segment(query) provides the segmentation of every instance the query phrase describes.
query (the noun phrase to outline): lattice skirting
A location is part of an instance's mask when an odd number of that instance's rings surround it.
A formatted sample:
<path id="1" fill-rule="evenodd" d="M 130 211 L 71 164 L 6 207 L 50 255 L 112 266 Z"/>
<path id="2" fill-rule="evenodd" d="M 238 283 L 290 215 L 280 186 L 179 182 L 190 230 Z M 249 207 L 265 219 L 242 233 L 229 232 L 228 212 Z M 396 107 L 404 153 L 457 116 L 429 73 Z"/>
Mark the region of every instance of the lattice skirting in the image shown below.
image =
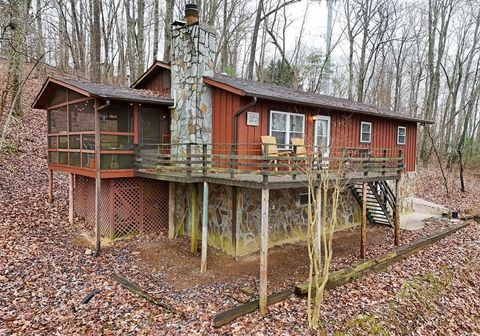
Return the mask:
<path id="1" fill-rule="evenodd" d="M 123 178 L 119 179 L 106 179 L 101 181 L 100 218 L 101 235 L 113 239 L 126 235 L 159 231 L 168 229 L 168 182 L 141 178 Z M 76 215 L 85 219 L 92 231 L 94 230 L 95 191 L 95 179 L 77 175 L 75 178 L 74 207 Z"/>

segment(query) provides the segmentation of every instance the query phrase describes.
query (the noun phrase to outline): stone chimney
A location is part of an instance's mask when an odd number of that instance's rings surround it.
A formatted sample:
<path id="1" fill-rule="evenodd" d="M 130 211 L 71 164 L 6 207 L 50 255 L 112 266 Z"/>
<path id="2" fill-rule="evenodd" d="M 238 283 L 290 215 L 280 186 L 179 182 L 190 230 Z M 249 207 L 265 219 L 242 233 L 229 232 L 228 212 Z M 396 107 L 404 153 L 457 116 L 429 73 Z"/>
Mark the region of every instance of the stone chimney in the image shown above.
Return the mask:
<path id="1" fill-rule="evenodd" d="M 172 26 L 171 88 L 173 97 L 175 101 L 175 107 L 172 112 L 171 129 L 171 143 L 211 143 L 212 113 L 212 89 L 203 83 L 203 76 L 214 76 L 214 59 L 216 50 L 215 29 L 198 21 L 198 8 L 196 4 L 186 4 L 185 9 L 185 22 L 177 23 Z"/>

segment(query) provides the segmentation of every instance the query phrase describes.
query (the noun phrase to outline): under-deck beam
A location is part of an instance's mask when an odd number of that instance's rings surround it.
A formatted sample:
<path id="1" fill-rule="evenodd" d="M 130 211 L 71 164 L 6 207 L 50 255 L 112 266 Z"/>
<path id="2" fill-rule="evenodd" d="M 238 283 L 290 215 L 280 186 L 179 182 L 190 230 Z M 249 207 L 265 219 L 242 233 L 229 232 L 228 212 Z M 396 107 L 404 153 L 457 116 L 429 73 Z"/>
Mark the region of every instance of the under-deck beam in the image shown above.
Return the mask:
<path id="1" fill-rule="evenodd" d="M 171 181 L 169 183 L 169 198 L 168 205 L 169 203 L 168 224 L 168 238 L 172 240 L 175 236 L 175 193 L 176 191 L 175 186 L 175 182 Z"/>
<path id="2" fill-rule="evenodd" d="M 260 258 L 260 277 L 259 300 L 259 308 L 261 316 L 267 314 L 267 283 L 268 265 L 267 261 L 268 251 L 268 226 L 269 218 L 268 220 L 269 197 L 269 189 L 262 189 L 261 206 L 261 235 Z"/>
<path id="3" fill-rule="evenodd" d="M 362 186 L 362 210 L 361 225 L 361 229 L 360 250 L 360 256 L 363 260 L 364 259 L 366 255 L 366 233 L 367 211 L 367 183 L 363 181 Z"/>
<path id="4" fill-rule="evenodd" d="M 203 193 L 202 216 L 202 239 L 201 262 L 201 273 L 205 273 L 207 269 L 207 251 L 208 247 L 207 243 L 208 239 L 208 202 L 209 204 L 208 193 L 209 187 L 207 182 L 203 182 Z"/>
<path id="5" fill-rule="evenodd" d="M 401 202 L 400 191 L 400 179 L 395 180 L 395 204 L 394 217 L 395 215 L 394 222 L 394 242 L 395 246 L 399 246 L 400 242 L 400 206 Z"/>
<path id="6" fill-rule="evenodd" d="M 69 173 L 69 223 L 72 224 L 74 223 L 74 175 L 73 173 Z"/>
<path id="7" fill-rule="evenodd" d="M 49 203 L 53 203 L 53 170 L 49 169 L 48 172 L 48 201 Z"/>

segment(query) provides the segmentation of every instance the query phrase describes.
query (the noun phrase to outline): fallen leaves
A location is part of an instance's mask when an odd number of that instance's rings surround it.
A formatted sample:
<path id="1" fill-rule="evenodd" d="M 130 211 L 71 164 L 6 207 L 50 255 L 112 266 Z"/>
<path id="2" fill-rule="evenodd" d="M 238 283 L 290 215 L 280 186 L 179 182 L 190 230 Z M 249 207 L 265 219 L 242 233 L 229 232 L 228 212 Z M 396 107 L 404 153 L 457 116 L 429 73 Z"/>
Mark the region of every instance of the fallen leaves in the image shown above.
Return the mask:
<path id="1" fill-rule="evenodd" d="M 15 122 L 15 128 L 11 135 L 19 150 L 16 154 L 0 154 L 0 334 L 17 334 L 28 335 L 51 334 L 119 335 L 130 334 L 146 335 L 245 334 L 278 334 L 301 335 L 310 334 L 307 329 L 305 299 L 294 297 L 270 307 L 267 316 L 262 317 L 256 312 L 243 317 L 219 329 L 213 328 L 213 315 L 237 305 L 237 300 L 249 299 L 240 290 L 245 287 L 258 288 L 258 277 L 239 274 L 234 280 L 177 290 L 165 279 L 167 270 L 161 264 L 154 267 L 141 262 L 138 252 L 159 238 L 146 236 L 120 242 L 104 250 L 97 259 L 85 254 L 85 248 L 75 243 L 75 237 L 80 229 L 67 223 L 66 180 L 61 174 L 55 177 L 55 203 L 51 205 L 46 202 L 46 122 L 44 112 L 30 110 L 25 102 L 25 114 Z M 406 259 L 389 267 L 385 272 L 370 274 L 363 278 L 327 293 L 322 311 L 322 318 L 329 333 L 367 334 L 374 330 L 394 335 L 415 334 L 480 334 L 480 271 L 480 225 L 473 222 L 470 226 Z M 170 314 L 127 291 L 110 278 L 112 273 L 121 273 L 136 283 L 149 294 L 184 313 L 185 319 Z M 435 176 L 435 171 L 423 171 L 419 180 L 420 194 L 432 201 L 443 202 L 437 181 L 426 178 Z M 472 208 L 479 205 L 473 188 L 480 180 L 475 174 L 469 173 L 467 190 L 473 190 L 466 198 L 454 198 L 450 206 Z M 402 234 L 402 243 L 406 243 L 450 225 L 447 221 L 431 221 L 421 230 Z M 385 235 L 367 248 L 368 257 L 378 256 L 392 248 L 391 235 Z M 357 260 L 353 253 L 334 260 L 332 269 L 339 269 Z M 31 99 L 39 84 L 32 81 L 25 99 Z M 86 304 L 79 304 L 93 290 L 101 290 Z M 269 286 L 271 292 L 283 289 Z"/>

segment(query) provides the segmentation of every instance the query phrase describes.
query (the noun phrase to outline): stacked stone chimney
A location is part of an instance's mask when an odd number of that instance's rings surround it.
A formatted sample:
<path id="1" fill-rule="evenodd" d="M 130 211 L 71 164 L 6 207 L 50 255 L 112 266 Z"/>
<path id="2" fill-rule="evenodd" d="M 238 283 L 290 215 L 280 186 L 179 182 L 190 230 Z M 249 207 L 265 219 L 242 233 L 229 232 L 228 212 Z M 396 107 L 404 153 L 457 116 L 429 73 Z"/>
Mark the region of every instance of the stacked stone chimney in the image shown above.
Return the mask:
<path id="1" fill-rule="evenodd" d="M 175 100 L 175 106 L 172 112 L 171 135 L 171 144 L 180 143 L 211 143 L 212 113 L 212 89 L 203 83 L 203 76 L 214 76 L 214 60 L 216 49 L 215 33 L 213 28 L 198 21 L 198 9 L 196 5 L 188 4 L 185 11 L 185 23 L 176 23 L 172 28 L 171 87 L 172 95 Z"/>

